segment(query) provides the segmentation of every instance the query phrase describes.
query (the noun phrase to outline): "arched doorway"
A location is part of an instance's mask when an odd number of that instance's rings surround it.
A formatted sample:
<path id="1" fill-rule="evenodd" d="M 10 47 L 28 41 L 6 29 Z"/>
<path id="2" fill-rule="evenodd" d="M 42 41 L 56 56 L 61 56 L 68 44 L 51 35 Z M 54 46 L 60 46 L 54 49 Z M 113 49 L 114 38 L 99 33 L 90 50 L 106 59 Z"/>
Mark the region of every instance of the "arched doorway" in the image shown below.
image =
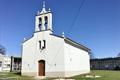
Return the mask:
<path id="1" fill-rule="evenodd" d="M 38 75 L 41 76 L 45 76 L 45 61 L 44 60 L 40 60 L 39 62 L 38 60 Z"/>

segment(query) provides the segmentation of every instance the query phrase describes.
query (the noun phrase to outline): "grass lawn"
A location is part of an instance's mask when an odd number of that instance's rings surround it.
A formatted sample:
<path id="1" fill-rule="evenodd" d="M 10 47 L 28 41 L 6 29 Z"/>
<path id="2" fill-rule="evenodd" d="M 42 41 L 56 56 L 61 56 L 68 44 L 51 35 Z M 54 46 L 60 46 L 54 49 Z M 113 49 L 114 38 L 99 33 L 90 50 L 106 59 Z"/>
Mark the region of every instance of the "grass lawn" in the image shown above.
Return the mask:
<path id="1" fill-rule="evenodd" d="M 70 78 L 77 80 L 120 80 L 120 71 L 114 71 L 100 70 L 92 70 L 90 74 L 88 75 L 93 75 L 102 76 L 98 78 L 86 78 L 85 75 L 80 75 L 69 78 L 72 79 Z M 35 80 L 34 77 L 20 76 L 20 74 L 12 72 L 7 72 L 9 73 L 5 72 L 0 72 L 0 80 Z M 49 79 L 44 79 L 47 80 Z M 52 80 L 51 78 L 50 80 Z"/>
<path id="2" fill-rule="evenodd" d="M 20 73 L 12 72 L 0 72 L 0 80 L 34 80 L 34 78 L 33 77 L 21 76 L 20 77 Z"/>
<path id="3" fill-rule="evenodd" d="M 90 74 L 91 75 L 97 75 L 102 77 L 96 78 L 86 78 L 85 75 L 80 75 L 72 77 L 72 79 L 79 80 L 120 80 L 120 71 L 116 71 L 102 70 L 92 70 Z"/>

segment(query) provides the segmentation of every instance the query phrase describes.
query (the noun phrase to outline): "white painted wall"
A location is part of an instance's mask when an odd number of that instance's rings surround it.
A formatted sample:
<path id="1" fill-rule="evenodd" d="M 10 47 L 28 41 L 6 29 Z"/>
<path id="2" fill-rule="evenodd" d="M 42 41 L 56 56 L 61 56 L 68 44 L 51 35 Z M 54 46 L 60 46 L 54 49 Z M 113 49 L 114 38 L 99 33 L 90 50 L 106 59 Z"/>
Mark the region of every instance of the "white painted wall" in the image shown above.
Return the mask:
<path id="1" fill-rule="evenodd" d="M 34 33 L 34 36 L 30 39 L 27 41 L 23 43 L 22 62 L 22 73 L 35 73 L 36 77 L 38 74 L 38 61 L 41 60 L 45 60 L 45 72 L 65 72 L 65 76 L 69 76 L 76 75 L 84 73 L 88 73 L 90 70 L 89 56 L 88 52 L 83 50 L 70 45 L 70 44 L 65 43 L 63 38 L 55 37 L 57 36 L 50 35 L 51 31 L 47 30 L 49 31 L 46 31 Z M 46 40 L 46 49 L 44 50 L 40 50 L 39 47 L 39 41 Z"/>
<path id="2" fill-rule="evenodd" d="M 65 57 L 64 55 L 65 61 L 65 68 L 66 76 L 70 76 L 77 75 L 84 73 L 88 73 L 90 70 L 89 56 L 88 52 L 83 50 L 70 45 L 71 44 L 65 43 L 64 46 L 64 50 L 65 52 L 64 53 Z"/>
<path id="3" fill-rule="evenodd" d="M 36 75 L 38 75 L 38 61 L 42 59 L 45 60 L 45 66 L 46 64 L 45 71 L 48 72 L 53 72 L 60 71 L 64 71 L 64 57 L 63 52 L 64 54 L 64 49 L 63 44 L 64 46 L 64 40 L 60 38 L 56 37 L 52 35 L 48 35 L 52 32 L 48 30 L 48 31 L 34 33 L 34 36 L 30 39 L 27 41 L 23 43 L 22 61 L 22 73 L 32 72 L 36 72 Z M 39 48 L 39 41 L 42 40 L 46 40 L 46 49 L 43 51 L 42 52 Z"/>

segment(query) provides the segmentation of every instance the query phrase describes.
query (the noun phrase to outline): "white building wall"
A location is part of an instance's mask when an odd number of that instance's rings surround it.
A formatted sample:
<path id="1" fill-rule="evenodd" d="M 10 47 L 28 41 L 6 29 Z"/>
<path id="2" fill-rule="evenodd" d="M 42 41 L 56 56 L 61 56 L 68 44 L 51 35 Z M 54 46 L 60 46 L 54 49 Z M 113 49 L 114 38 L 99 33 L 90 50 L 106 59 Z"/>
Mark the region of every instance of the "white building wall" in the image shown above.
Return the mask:
<path id="1" fill-rule="evenodd" d="M 43 59 L 44 61 L 45 59 L 45 68 L 46 76 L 59 76 L 59 74 L 63 75 L 64 69 L 64 57 L 63 52 L 64 54 L 64 49 L 63 44 L 64 46 L 64 40 L 60 38 L 50 35 L 51 32 L 49 31 L 45 31 L 43 32 L 39 32 L 34 34 L 34 37 L 30 39 L 24 43 L 23 44 L 22 60 L 22 74 L 25 75 L 33 75 L 37 76 L 38 74 L 38 61 Z M 46 40 L 46 49 L 44 50 L 40 50 L 39 47 L 39 43 L 40 39 L 42 42 L 42 40 Z"/>
<path id="2" fill-rule="evenodd" d="M 36 67 L 35 62 L 34 58 L 35 59 L 34 57 L 36 53 L 35 54 L 36 49 L 35 51 L 36 47 L 36 42 L 34 41 L 34 37 L 30 39 L 23 44 L 22 57 L 22 73 L 27 73 L 28 72 L 32 74 L 36 74 L 33 72 L 35 72 L 34 67 Z"/>
<path id="3" fill-rule="evenodd" d="M 9 72 L 11 67 L 10 68 L 11 64 L 11 58 L 9 56 L 3 55 L 0 54 L 0 72 Z"/>
<path id="4" fill-rule="evenodd" d="M 2 72 L 2 68 L 3 64 L 4 54 L 3 56 L 0 52 L 0 72 Z"/>
<path id="5" fill-rule="evenodd" d="M 88 73 L 90 70 L 89 56 L 88 52 L 81 49 L 75 48 L 77 47 L 72 46 L 69 44 L 65 43 L 64 45 L 64 49 L 65 53 L 64 51 L 65 55 L 64 53 L 65 57 L 64 55 L 65 61 L 65 76 L 67 77 L 81 74 L 86 73 Z"/>
<path id="6" fill-rule="evenodd" d="M 7 72 L 9 72 L 11 67 L 10 68 L 11 64 L 11 58 L 8 56 L 4 56 L 3 61 L 2 71 Z"/>
<path id="7" fill-rule="evenodd" d="M 90 70 L 89 56 L 88 52 L 83 50 L 70 45 L 64 42 L 64 39 L 51 35 L 50 36 L 51 31 L 42 31 L 44 32 L 40 32 L 34 33 L 34 36 L 32 38 L 27 41 L 23 43 L 22 61 L 22 75 L 38 76 L 38 61 L 41 60 L 45 60 L 45 75 L 48 77 L 59 77 L 59 76 L 63 77 L 63 76 L 67 77 L 77 75 L 84 73 L 88 73 Z M 46 40 L 46 49 L 42 50 L 39 49 L 39 41 Z"/>

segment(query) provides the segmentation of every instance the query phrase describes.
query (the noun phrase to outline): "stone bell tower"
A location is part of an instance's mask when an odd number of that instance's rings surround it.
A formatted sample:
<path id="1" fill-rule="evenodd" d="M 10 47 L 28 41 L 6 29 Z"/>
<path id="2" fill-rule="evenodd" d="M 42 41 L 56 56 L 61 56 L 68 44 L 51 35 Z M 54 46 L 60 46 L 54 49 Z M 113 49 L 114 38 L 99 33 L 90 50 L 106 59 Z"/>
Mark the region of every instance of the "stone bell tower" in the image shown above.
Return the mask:
<path id="1" fill-rule="evenodd" d="M 41 13 L 39 10 L 36 17 L 35 26 L 35 32 L 41 31 L 45 31 L 48 30 L 52 31 L 52 14 L 50 8 L 49 8 L 48 12 L 45 8 L 45 2 L 43 2 L 43 7 Z"/>

